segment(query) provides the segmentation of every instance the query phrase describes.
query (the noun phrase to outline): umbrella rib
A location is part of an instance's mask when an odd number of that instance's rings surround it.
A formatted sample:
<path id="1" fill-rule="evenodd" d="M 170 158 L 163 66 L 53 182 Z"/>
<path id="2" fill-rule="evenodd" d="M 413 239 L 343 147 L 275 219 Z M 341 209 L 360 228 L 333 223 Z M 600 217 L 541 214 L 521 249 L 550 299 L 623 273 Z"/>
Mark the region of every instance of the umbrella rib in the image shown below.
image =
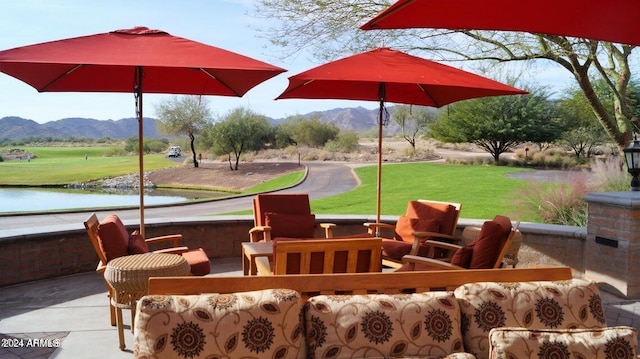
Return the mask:
<path id="1" fill-rule="evenodd" d="M 430 95 L 428 91 L 426 90 L 422 84 L 417 84 L 418 88 L 423 92 L 425 96 L 429 98 L 431 101 L 431 102 L 435 104 L 435 107 L 439 108 L 441 106 L 436 99 L 431 96 Z"/>
<path id="2" fill-rule="evenodd" d="M 76 70 L 77 69 L 85 65 L 83 64 L 80 64 L 76 65 L 72 68 L 64 73 L 60 75 L 50 82 L 48 83 L 40 89 L 37 91 L 42 92 L 46 92 L 49 87 L 57 82 L 62 78 L 65 77 Z"/>
<path id="3" fill-rule="evenodd" d="M 239 93 L 231 87 L 226 83 L 219 78 L 218 78 L 214 75 L 205 69 L 203 68 L 199 68 L 199 69 L 213 79 L 217 81 L 223 85 L 226 88 L 235 94 L 236 96 L 241 97 L 242 97 L 242 94 Z"/>

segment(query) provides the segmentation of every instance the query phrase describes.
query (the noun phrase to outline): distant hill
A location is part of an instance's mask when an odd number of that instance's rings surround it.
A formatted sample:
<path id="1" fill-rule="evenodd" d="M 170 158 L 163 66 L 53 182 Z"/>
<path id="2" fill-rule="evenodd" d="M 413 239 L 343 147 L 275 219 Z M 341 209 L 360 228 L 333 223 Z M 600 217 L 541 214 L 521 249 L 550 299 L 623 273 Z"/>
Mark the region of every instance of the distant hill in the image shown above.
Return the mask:
<path id="1" fill-rule="evenodd" d="M 4 117 L 0 119 L 0 138 L 7 139 L 17 139 L 33 137 L 71 138 L 69 137 L 98 139 L 107 137 L 115 139 L 123 139 L 138 135 L 138 122 L 137 118 L 126 118 L 118 120 L 110 120 L 104 121 L 86 118 L 67 118 L 40 124 L 34 121 L 17 117 Z M 157 138 L 163 137 L 157 132 L 156 125 L 156 120 L 151 118 L 143 118 L 144 137 Z"/>
<path id="2" fill-rule="evenodd" d="M 136 118 L 126 118 L 118 120 L 108 120 L 104 121 L 87 118 L 66 118 L 41 124 L 31 120 L 13 116 L 0 118 L 0 139 L 19 139 L 33 137 L 71 138 L 69 137 L 98 139 L 108 137 L 114 139 L 123 139 L 138 135 L 138 122 Z M 333 123 L 340 128 L 360 133 L 378 128 L 378 109 L 371 110 L 360 107 L 353 108 L 338 108 L 325 111 L 317 111 L 302 115 L 305 119 L 319 116 L 319 121 Z M 156 138 L 167 137 L 158 133 L 156 126 L 157 120 L 152 118 L 144 118 L 144 136 L 150 138 Z M 400 131 L 400 127 L 391 120 L 389 124 L 385 129 L 385 135 L 394 135 Z M 269 119 L 272 123 L 277 124 L 285 119 Z M 393 107 L 389 107 L 389 111 L 393 112 Z"/>

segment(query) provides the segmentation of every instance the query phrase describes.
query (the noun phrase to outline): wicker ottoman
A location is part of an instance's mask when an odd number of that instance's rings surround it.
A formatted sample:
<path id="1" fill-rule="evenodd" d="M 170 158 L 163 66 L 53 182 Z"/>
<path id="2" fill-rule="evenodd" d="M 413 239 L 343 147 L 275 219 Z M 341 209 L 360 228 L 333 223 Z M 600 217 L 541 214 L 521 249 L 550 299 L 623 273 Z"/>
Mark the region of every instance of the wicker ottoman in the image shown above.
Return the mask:
<path id="1" fill-rule="evenodd" d="M 107 265 L 104 274 L 105 280 L 112 289 L 113 294 L 111 300 L 112 305 L 116 308 L 116 321 L 119 338 L 119 343 L 121 351 L 125 349 L 122 314 L 122 309 L 130 309 L 132 312 L 132 329 L 133 327 L 133 315 L 136 305 L 138 299 L 147 294 L 148 284 L 148 278 L 153 277 L 180 276 L 186 276 L 190 275 L 190 267 L 186 259 L 180 255 L 175 254 L 157 253 L 147 253 L 120 257 L 112 260 Z"/>

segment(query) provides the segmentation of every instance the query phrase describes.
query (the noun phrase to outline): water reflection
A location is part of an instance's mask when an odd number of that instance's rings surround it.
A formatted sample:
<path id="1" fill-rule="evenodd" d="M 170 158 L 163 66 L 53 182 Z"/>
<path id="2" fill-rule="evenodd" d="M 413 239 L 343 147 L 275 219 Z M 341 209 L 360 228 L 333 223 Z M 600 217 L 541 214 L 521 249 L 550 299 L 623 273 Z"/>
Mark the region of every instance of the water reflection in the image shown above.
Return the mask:
<path id="1" fill-rule="evenodd" d="M 29 188 L 0 188 L 0 212 L 23 212 L 88 208 L 134 206 L 139 206 L 139 196 L 136 189 L 95 189 Z M 144 202 L 146 206 L 180 203 L 200 199 L 206 199 L 227 196 L 227 193 L 204 191 L 159 189 L 145 191 Z"/>

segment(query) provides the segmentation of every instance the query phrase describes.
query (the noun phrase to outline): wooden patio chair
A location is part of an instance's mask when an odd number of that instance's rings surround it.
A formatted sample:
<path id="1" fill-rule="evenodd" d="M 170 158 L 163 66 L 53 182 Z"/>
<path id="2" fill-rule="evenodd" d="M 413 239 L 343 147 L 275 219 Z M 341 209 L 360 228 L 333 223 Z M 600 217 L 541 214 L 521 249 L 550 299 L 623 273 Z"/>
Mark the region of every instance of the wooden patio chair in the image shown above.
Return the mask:
<path id="1" fill-rule="evenodd" d="M 513 227 L 509 218 L 505 216 L 498 215 L 491 221 L 486 221 L 482 226 L 477 238 L 467 245 L 463 246 L 433 241 L 426 241 L 425 245 L 437 247 L 451 254 L 442 258 L 430 258 L 415 256 L 404 256 L 403 261 L 404 265 L 397 271 L 421 271 L 455 269 L 495 269 L 503 267 L 503 259 L 519 230 L 519 220 Z"/>
<path id="2" fill-rule="evenodd" d="M 155 253 L 172 253 L 182 255 L 190 265 L 193 275 L 204 275 L 210 273 L 210 262 L 205 252 L 200 248 L 192 251 L 188 247 L 180 246 L 180 242 L 183 238 L 181 234 L 175 234 L 145 239 L 138 236 L 134 233 L 129 234 L 119 217 L 115 215 L 109 215 L 100 222 L 94 212 L 84 223 L 85 229 L 99 260 L 96 270 L 103 278 L 107 263 L 111 260 L 123 256 L 149 252 L 148 244 L 165 243 L 169 242 L 172 247 L 153 251 Z M 110 285 L 105 281 L 110 303 L 110 319 L 112 327 L 116 325 L 116 308 L 111 304 L 111 300 L 114 296 Z M 132 319 L 135 314 L 132 310 Z"/>
<path id="3" fill-rule="evenodd" d="M 315 217 L 311 212 L 308 194 L 260 194 L 254 197 L 253 202 L 254 227 L 249 230 L 250 242 L 267 241 L 277 238 L 314 238 L 316 226 Z M 318 225 L 325 230 L 325 238 L 332 238 L 332 229 L 337 225 L 330 223 L 322 223 Z"/>
<path id="4" fill-rule="evenodd" d="M 258 275 L 287 274 L 351 273 L 368 272 L 381 272 L 381 238 L 354 238 L 352 239 L 319 239 L 297 240 L 273 240 L 274 252 L 272 262 L 266 257 L 255 258 L 258 271 Z"/>
<path id="5" fill-rule="evenodd" d="M 402 267 L 402 258 L 407 255 L 433 257 L 439 254 L 431 247 L 422 245 L 426 240 L 437 240 L 452 243 L 456 241 L 455 234 L 462 204 L 446 202 L 426 200 L 409 201 L 404 215 L 400 216 L 395 224 L 381 223 L 365 223 L 369 236 L 382 236 L 382 261 L 383 265 L 394 268 Z"/>

